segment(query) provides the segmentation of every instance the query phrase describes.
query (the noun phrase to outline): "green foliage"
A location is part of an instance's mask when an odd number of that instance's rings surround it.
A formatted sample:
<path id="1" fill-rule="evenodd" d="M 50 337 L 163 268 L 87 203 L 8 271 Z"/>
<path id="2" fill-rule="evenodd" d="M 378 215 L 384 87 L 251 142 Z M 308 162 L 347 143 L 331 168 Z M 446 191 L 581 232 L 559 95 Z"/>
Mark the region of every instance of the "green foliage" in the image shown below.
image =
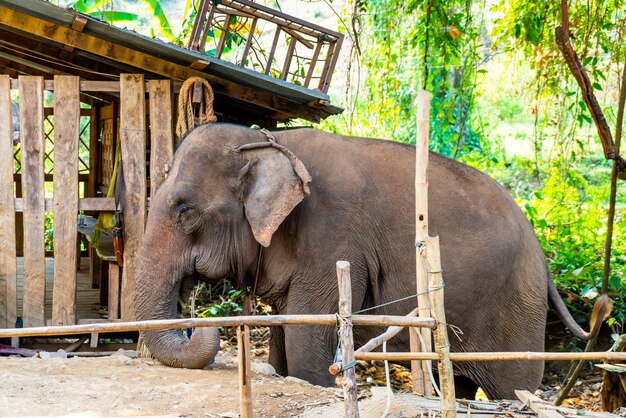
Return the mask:
<path id="1" fill-rule="evenodd" d="M 110 23 L 133 22 L 140 19 L 140 15 L 123 10 L 114 10 L 113 7 L 114 0 L 72 0 L 70 1 L 61 1 L 62 5 L 66 7 L 72 7 L 78 11 L 92 16 Z M 176 37 L 173 32 L 166 14 L 159 0 L 140 0 L 141 6 L 146 8 L 150 14 L 151 18 L 158 22 L 156 26 L 164 37 L 169 41 L 174 41 Z"/>
<path id="2" fill-rule="evenodd" d="M 244 295 L 241 290 L 232 289 L 228 292 L 226 297 L 220 296 L 218 301 L 213 302 L 205 306 L 196 307 L 196 315 L 201 318 L 212 317 L 218 317 L 229 316 L 241 313 L 243 309 L 242 306 Z"/>
<path id="3" fill-rule="evenodd" d="M 189 298 L 184 307 L 184 311 L 190 313 L 192 316 L 204 318 L 209 317 L 220 317 L 233 315 L 241 313 L 244 294 L 241 290 L 235 290 L 228 281 L 222 280 L 214 286 L 210 286 L 203 282 L 199 282 L 194 288 Z"/>
<path id="4" fill-rule="evenodd" d="M 45 251 L 53 251 L 53 238 L 54 234 L 53 223 L 53 216 L 52 212 L 45 212 L 44 221 L 44 237 Z"/>
<path id="5" fill-rule="evenodd" d="M 432 92 L 431 121 L 431 148 L 445 155 L 460 155 L 472 149 L 479 149 L 484 139 L 481 133 L 480 122 L 473 114 L 475 102 L 475 84 L 478 67 L 481 58 L 478 46 L 480 42 L 483 6 L 469 1 L 412 1 L 380 0 L 376 1 L 359 1 L 357 7 L 363 28 L 358 39 L 361 52 L 359 68 L 365 77 L 361 84 L 358 76 L 348 92 L 348 115 L 343 119 L 339 118 L 324 126 L 344 133 L 393 139 L 413 144 L 415 136 L 415 103 L 418 90 L 424 88 Z"/>

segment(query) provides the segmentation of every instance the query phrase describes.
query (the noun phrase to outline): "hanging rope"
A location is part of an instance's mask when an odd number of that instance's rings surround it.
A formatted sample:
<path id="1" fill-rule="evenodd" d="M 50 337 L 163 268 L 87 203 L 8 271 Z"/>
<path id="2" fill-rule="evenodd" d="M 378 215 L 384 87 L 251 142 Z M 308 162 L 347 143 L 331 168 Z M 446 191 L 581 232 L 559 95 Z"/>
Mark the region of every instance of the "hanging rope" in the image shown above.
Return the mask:
<path id="1" fill-rule="evenodd" d="M 176 135 L 182 140 L 190 131 L 194 129 L 196 125 L 200 126 L 209 123 L 213 123 L 217 121 L 213 108 L 214 96 L 213 90 L 209 83 L 206 79 L 199 77 L 191 77 L 182 84 L 179 94 L 178 109 L 178 118 L 176 128 Z M 195 119 L 192 98 L 194 86 L 196 82 L 201 83 L 203 91 L 198 114 L 197 121 Z"/>

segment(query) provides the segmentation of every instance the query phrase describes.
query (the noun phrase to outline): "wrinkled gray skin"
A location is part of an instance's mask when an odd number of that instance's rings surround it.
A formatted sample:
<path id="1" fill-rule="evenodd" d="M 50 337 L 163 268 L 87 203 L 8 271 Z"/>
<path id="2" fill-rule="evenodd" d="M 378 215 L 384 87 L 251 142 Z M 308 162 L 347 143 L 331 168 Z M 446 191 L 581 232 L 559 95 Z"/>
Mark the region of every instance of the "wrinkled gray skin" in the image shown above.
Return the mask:
<path id="1" fill-rule="evenodd" d="M 309 197 L 287 154 L 274 148 L 237 151 L 239 145 L 268 142 L 261 132 L 238 126 L 218 124 L 197 128 L 183 141 L 168 177 L 151 202 L 136 289 L 136 307 L 138 320 L 174 318 L 181 281 L 201 278 L 209 282 L 228 277 L 235 286 L 251 286 L 258 272 L 257 294 L 279 314 L 328 314 L 337 312 L 338 298 L 335 264 L 338 259 L 351 262 L 353 312 L 415 294 L 414 147 L 388 141 L 343 137 L 308 129 L 275 132 L 276 140 L 300 159 L 312 177 Z M 449 333 L 453 351 L 543 351 L 548 294 L 556 295 L 543 256 L 531 226 L 508 193 L 485 174 L 436 154 L 429 154 L 429 235 L 440 235 L 447 321 L 463 330 L 462 342 Z M 280 374 L 295 376 L 320 385 L 333 385 L 333 378 L 327 371 L 336 349 L 335 327 L 311 326 L 288 326 L 271 328 L 270 362 Z M 499 362 L 454 363 L 458 397 L 472 396 L 479 384 L 490 398 L 513 398 L 515 389 L 536 390 L 542 377 L 543 361 L 503 361 Z M 204 328 L 189 340 L 177 329 L 144 333 L 148 348 L 159 360 L 177 367 L 204 367 L 219 348 L 219 337 L 212 328 Z M 372 314 L 406 315 L 415 305 L 414 299 L 368 312 Z M 355 347 L 359 347 L 384 329 L 371 327 L 354 327 Z M 406 330 L 388 343 L 388 351 L 408 351 L 408 334 Z"/>

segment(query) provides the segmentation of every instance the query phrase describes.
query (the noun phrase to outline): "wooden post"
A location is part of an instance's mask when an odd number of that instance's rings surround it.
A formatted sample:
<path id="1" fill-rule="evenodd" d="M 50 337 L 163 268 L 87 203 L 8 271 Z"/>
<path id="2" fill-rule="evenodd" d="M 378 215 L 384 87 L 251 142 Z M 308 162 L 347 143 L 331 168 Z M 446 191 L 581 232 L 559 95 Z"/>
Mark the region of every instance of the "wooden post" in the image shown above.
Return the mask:
<path id="1" fill-rule="evenodd" d="M 428 286 L 433 318 L 437 321 L 438 325 L 434 331 L 435 351 L 442 357 L 438 364 L 439 378 L 441 393 L 441 407 L 444 418 L 451 418 L 456 417 L 456 409 L 455 392 L 453 370 L 450 355 L 450 346 L 448 338 L 444 307 L 444 297 L 443 276 L 441 268 L 439 241 L 439 236 L 429 238 L 426 242 L 426 248 L 427 260 L 429 275 Z"/>
<path id="2" fill-rule="evenodd" d="M 0 328 L 14 328 L 17 315 L 17 294 L 16 233 L 16 225 L 14 182 L 13 136 L 10 89 L 10 79 L 8 75 L 0 75 L 0 225 L 3 225 L 0 229 Z"/>
<path id="3" fill-rule="evenodd" d="M 253 417 L 251 383 L 251 370 L 250 347 L 250 340 L 249 325 L 239 325 L 237 329 L 238 361 L 238 367 L 240 391 L 240 412 L 241 418 L 248 418 Z"/>
<path id="4" fill-rule="evenodd" d="M 344 417 L 353 418 L 359 417 L 358 403 L 357 402 L 358 397 L 355 371 L 354 367 L 355 363 L 352 324 L 351 318 L 352 312 L 352 298 L 351 289 L 350 266 L 349 262 L 345 261 L 337 261 L 336 265 L 339 291 L 339 314 L 342 323 L 340 330 L 342 360 L 343 376 L 344 408 Z"/>
<path id="5" fill-rule="evenodd" d="M 174 150 L 173 115 L 171 80 L 151 80 L 148 82 L 149 94 L 151 149 L 150 155 L 151 159 L 150 164 L 150 196 L 154 197 L 156 191 L 167 176 L 168 171 L 171 166 Z"/>
<path id="6" fill-rule="evenodd" d="M 135 285 L 137 272 L 137 259 L 144 233 L 147 201 L 146 190 L 146 123 L 145 100 L 145 83 L 143 74 L 122 74 L 120 81 L 120 136 L 122 152 L 123 175 L 126 188 L 125 193 L 124 224 L 124 263 L 122 283 L 121 306 L 122 319 L 126 321 L 135 319 L 134 300 Z"/>
<path id="7" fill-rule="evenodd" d="M 76 323 L 76 281 L 77 249 L 75 244 L 77 235 L 78 194 L 78 170 L 77 166 L 80 119 L 79 77 L 73 76 L 54 76 L 55 153 L 53 209 L 54 215 L 54 272 L 52 318 L 52 325 L 72 325 Z"/>
<path id="8" fill-rule="evenodd" d="M 418 91 L 417 110 L 416 160 L 415 177 L 415 217 L 416 275 L 417 303 L 420 317 L 426 318 L 431 316 L 429 297 L 427 293 L 428 287 L 428 281 L 424 250 L 426 241 L 428 237 L 428 184 L 427 179 L 429 131 L 430 95 L 427 91 L 422 90 Z M 430 361 L 411 361 L 411 373 L 414 392 L 421 396 L 432 396 L 432 387 L 429 371 Z M 413 327 L 410 331 L 410 348 L 412 352 L 420 351 L 420 342 L 416 333 L 420 331 L 425 345 L 424 351 L 431 351 L 432 335 L 430 329 L 416 330 Z"/>
<path id="9" fill-rule="evenodd" d="M 119 309 L 120 297 L 119 299 L 120 270 L 119 265 L 115 262 L 109 262 L 109 278 L 108 283 L 109 287 L 108 296 L 108 320 L 119 319 Z"/>
<path id="10" fill-rule="evenodd" d="M 45 203 L 44 198 L 44 143 L 43 120 L 43 77 L 19 76 L 21 140 L 22 152 L 23 209 L 24 229 L 24 279 L 23 302 L 23 327 L 45 326 L 45 261 L 44 228 Z"/>

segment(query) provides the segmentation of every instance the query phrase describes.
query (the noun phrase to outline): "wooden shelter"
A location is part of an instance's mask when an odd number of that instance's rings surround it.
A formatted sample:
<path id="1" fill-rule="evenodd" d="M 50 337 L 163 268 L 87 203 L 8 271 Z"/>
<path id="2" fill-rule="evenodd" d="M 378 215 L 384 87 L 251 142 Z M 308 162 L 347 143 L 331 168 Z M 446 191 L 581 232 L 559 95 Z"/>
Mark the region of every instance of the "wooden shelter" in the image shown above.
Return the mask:
<path id="1" fill-rule="evenodd" d="M 314 90 L 200 53 L 197 46 L 192 50 L 175 46 L 109 25 L 86 15 L 60 8 L 42 0 L 0 0 L 0 217 L 3 227 L 0 231 L 0 328 L 59 325 L 134 318 L 133 300 L 135 273 L 135 255 L 140 246 L 150 196 L 165 177 L 173 154 L 177 96 L 181 83 L 190 77 L 201 77 L 209 81 L 215 93 L 214 107 L 218 121 L 273 128 L 279 123 L 296 118 L 316 122 L 343 110 L 332 105 L 326 91 L 341 39 L 334 39 L 332 49 L 326 45 L 326 57 L 315 59 L 323 65 L 318 82 L 324 88 Z M 125 263 L 121 270 L 111 254 L 97 254 L 85 238 L 86 220 L 102 212 L 115 210 L 115 200 L 107 195 L 112 178 L 118 140 L 121 146 L 125 185 Z M 20 126 L 19 143 L 13 143 L 11 100 L 19 99 Z M 290 22 L 280 27 L 295 39 L 302 38 Z M 257 16 L 252 9 L 246 9 L 249 16 Z M 281 74 L 289 70 L 285 60 Z"/>

